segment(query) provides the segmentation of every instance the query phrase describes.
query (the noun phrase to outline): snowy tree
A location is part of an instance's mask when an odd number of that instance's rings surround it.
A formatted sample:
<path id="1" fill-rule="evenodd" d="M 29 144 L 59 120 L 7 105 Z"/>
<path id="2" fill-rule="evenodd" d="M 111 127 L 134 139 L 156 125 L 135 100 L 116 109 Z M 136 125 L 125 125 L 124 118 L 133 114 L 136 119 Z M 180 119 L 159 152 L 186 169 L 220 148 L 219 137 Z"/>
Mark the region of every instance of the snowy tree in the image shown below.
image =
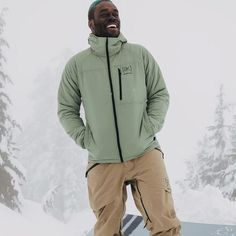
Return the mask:
<path id="1" fill-rule="evenodd" d="M 55 198 L 58 193 L 58 191 L 61 186 L 59 185 L 55 186 L 54 186 L 50 189 L 49 190 L 43 198 L 42 203 L 43 209 L 45 213 L 49 214 L 55 206 Z"/>
<path id="2" fill-rule="evenodd" d="M 215 111 L 215 117 L 213 125 L 209 126 L 206 134 L 202 142 L 199 142 L 198 147 L 199 151 L 194 159 L 187 162 L 188 172 L 185 180 L 181 183 L 179 183 L 183 189 L 190 188 L 195 189 L 199 189 L 203 188 L 207 185 L 211 185 L 220 189 L 224 196 L 225 196 L 232 200 L 236 200 L 236 115 L 234 118 L 234 122 L 232 126 L 226 125 L 226 111 L 229 110 L 229 105 L 225 103 L 224 99 L 224 95 L 223 86 L 221 85 L 219 93 L 217 97 L 218 102 Z M 230 141 L 231 142 L 230 149 L 229 146 Z M 229 127 L 230 129 L 230 136 L 229 133 Z"/>
<path id="3" fill-rule="evenodd" d="M 236 115 L 234 115 L 233 118 L 233 124 L 231 125 L 229 130 L 230 134 L 230 146 L 229 150 L 228 159 L 229 165 L 232 165 L 236 163 Z"/>
<path id="4" fill-rule="evenodd" d="M 5 25 L 4 16 L 4 12 L 7 10 L 4 8 L 1 13 L 0 18 L 0 202 L 4 204 L 14 210 L 20 211 L 21 204 L 22 198 L 21 189 L 21 185 L 25 179 L 24 175 L 24 171 L 22 167 L 18 161 L 16 155 L 18 149 L 15 142 L 13 140 L 13 136 L 15 128 L 20 128 L 16 122 L 11 116 L 9 110 L 9 106 L 11 105 L 11 101 L 6 91 L 6 86 L 12 82 L 9 77 L 6 73 L 4 69 L 4 64 L 6 61 L 3 49 L 9 46 L 6 40 L 2 37 L 4 30 Z"/>
<path id="5" fill-rule="evenodd" d="M 230 139 L 230 146 L 228 149 L 226 156 L 228 160 L 228 165 L 227 170 L 226 168 L 223 178 L 224 176 L 224 185 L 222 188 L 224 195 L 228 197 L 228 198 L 232 200 L 236 200 L 236 115 L 234 115 L 233 118 L 233 122 L 231 126 L 229 127 Z"/>
<path id="6" fill-rule="evenodd" d="M 205 186 L 204 180 L 207 179 L 207 180 L 211 178 L 211 176 L 209 176 L 208 169 L 207 171 L 209 165 L 210 167 L 211 160 L 208 154 L 209 146 L 209 138 L 205 135 L 203 139 L 203 141 L 198 142 L 198 150 L 199 150 L 195 158 L 186 162 L 187 167 L 188 171 L 186 175 L 186 177 L 183 183 L 179 182 L 178 184 L 181 184 L 183 189 L 189 188 L 194 189 L 199 189 Z"/>
<path id="7" fill-rule="evenodd" d="M 209 153 L 208 152 L 210 162 L 205 164 L 207 165 L 206 170 L 208 174 L 202 177 L 202 181 L 204 185 L 208 184 L 212 185 L 216 187 L 222 187 L 223 183 L 223 178 L 224 172 L 228 165 L 228 160 L 225 155 L 227 139 L 227 135 L 226 135 L 228 127 L 225 123 L 225 111 L 229 108 L 227 104 L 225 104 L 224 97 L 223 85 L 221 85 L 219 93 L 217 97 L 218 98 L 218 102 L 217 106 L 215 110 L 215 119 L 213 125 L 208 127 L 210 141 L 211 143 Z"/>
<path id="8" fill-rule="evenodd" d="M 24 137 L 19 136 L 19 142 L 21 146 L 21 159 L 27 171 L 27 182 L 23 188 L 24 197 L 38 202 L 42 202 L 43 197 L 47 194 L 48 190 L 58 185 L 61 186 L 56 195 L 54 201 L 54 208 L 51 209 L 50 214 L 60 220 L 65 221 L 69 220 L 70 216 L 76 212 L 88 207 L 86 191 L 86 185 L 85 170 L 87 162 L 86 152 L 77 146 L 67 135 L 59 122 L 57 115 L 57 93 L 62 71 L 68 58 L 72 54 L 71 50 L 66 52 L 50 61 L 47 67 L 42 68 L 38 73 L 34 80 L 34 87 L 30 97 L 31 105 L 33 107 L 32 112 L 25 123 L 23 122 Z"/>
<path id="9" fill-rule="evenodd" d="M 197 154 L 195 159 L 188 162 L 187 164 L 189 168 L 188 172 L 187 177 L 188 186 L 194 189 L 203 187 L 207 185 L 212 185 L 216 187 L 220 187 L 224 183 L 222 183 L 224 171 L 227 168 L 228 164 L 227 158 L 225 157 L 226 135 L 225 114 L 225 110 L 228 108 L 224 101 L 224 97 L 223 86 L 221 85 L 219 94 L 217 96 L 218 102 L 217 106 L 215 110 L 215 115 L 214 124 L 208 127 L 207 132 L 202 142 L 199 142 L 198 148 L 199 152 Z"/>

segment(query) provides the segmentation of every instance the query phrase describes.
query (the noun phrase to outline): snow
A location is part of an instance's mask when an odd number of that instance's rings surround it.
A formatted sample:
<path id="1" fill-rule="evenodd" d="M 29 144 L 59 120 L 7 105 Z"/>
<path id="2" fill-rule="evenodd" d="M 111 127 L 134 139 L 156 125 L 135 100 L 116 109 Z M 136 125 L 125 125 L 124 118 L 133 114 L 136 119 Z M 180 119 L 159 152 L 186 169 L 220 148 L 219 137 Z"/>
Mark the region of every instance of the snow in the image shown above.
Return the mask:
<path id="1" fill-rule="evenodd" d="M 69 228 L 74 229 L 77 231 L 77 235 L 80 236 L 84 235 L 85 232 L 89 232 L 93 227 L 96 221 L 95 215 L 93 213 L 91 209 L 86 209 L 77 214 L 71 219 L 67 225 Z"/>
<path id="2" fill-rule="evenodd" d="M 178 191 L 177 189 L 173 191 L 173 196 L 175 207 L 177 214 L 178 218 L 183 222 L 191 222 L 198 223 L 215 224 L 236 225 L 236 202 L 230 201 L 222 196 L 221 192 L 216 188 L 208 185 L 200 191 L 194 190 L 189 190 L 185 192 Z M 132 198 L 130 190 L 128 188 L 128 198 L 126 206 L 127 206 L 127 213 L 136 215 L 140 215 L 139 211 L 136 208 Z"/>
<path id="3" fill-rule="evenodd" d="M 189 190 L 184 193 L 180 193 L 174 194 L 175 203 L 177 214 L 181 221 L 198 223 L 217 224 L 236 225 L 236 202 L 230 201 L 222 196 L 221 192 L 216 188 L 208 185 L 200 191 L 194 190 Z"/>
<path id="4" fill-rule="evenodd" d="M 64 224 L 45 214 L 41 208 L 39 204 L 28 201 L 24 201 L 24 205 L 22 215 L 13 211 L 1 204 L 0 205 L 0 220 L 1 236 L 59 236 L 77 236 L 73 232 L 68 229 Z"/>
<path id="5" fill-rule="evenodd" d="M 225 169 L 225 174 L 230 174 L 228 173 L 232 172 L 236 170 L 236 163 L 233 164 L 227 167 L 226 171 Z"/>
<path id="6" fill-rule="evenodd" d="M 1 204 L 0 205 L 0 220 L 1 236 L 78 236 L 85 236 L 87 232 L 91 230 L 96 220 L 94 215 L 91 209 L 87 209 L 75 214 L 71 220 L 66 224 L 60 222 L 54 218 L 44 213 L 40 204 L 28 200 L 24 200 L 23 204 L 22 215 L 13 211 Z M 178 192 L 173 192 L 177 214 L 181 221 L 198 223 L 219 224 L 229 224 L 236 225 L 236 203 L 224 198 L 219 190 L 211 186 L 207 186 L 201 191 L 189 190 L 184 193 Z M 126 203 L 126 213 L 140 215 L 134 204 L 129 187 L 128 187 L 128 199 Z"/>
<path id="7" fill-rule="evenodd" d="M 53 188 L 49 189 L 49 190 L 45 195 L 42 200 L 42 203 L 44 212 L 49 213 L 50 211 L 50 209 L 54 208 L 55 196 L 58 190 L 61 186 L 59 185 L 54 186 Z"/>
<path id="8" fill-rule="evenodd" d="M 26 175 L 26 170 L 22 164 L 19 160 L 10 156 L 9 155 L 8 159 L 11 164 L 12 168 L 13 168 L 17 169 L 22 175 L 24 179 Z M 18 181 L 22 182 L 21 180 Z"/>
<path id="9" fill-rule="evenodd" d="M 0 166 L 4 165 L 3 164 L 3 161 L 0 155 Z"/>
<path id="10" fill-rule="evenodd" d="M 5 169 L 7 173 L 8 172 L 12 179 L 11 178 L 11 183 L 12 187 L 18 194 L 16 199 L 17 199 L 16 201 L 18 202 L 18 199 L 20 203 L 23 201 L 23 197 L 21 192 L 21 188 L 20 184 L 22 183 L 22 178 L 19 177 L 16 172 L 7 166 L 5 166 L 4 169 Z M 20 205 L 18 204 L 16 204 L 18 205 Z"/>

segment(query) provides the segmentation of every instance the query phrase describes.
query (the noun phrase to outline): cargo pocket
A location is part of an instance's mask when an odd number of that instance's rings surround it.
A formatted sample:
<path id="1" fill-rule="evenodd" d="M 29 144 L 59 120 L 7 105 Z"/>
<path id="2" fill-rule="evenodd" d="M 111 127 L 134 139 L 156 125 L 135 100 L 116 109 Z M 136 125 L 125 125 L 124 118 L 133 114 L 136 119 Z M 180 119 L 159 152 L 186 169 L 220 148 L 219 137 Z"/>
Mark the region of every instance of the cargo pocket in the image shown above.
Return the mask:
<path id="1" fill-rule="evenodd" d="M 164 177 L 166 178 L 163 178 L 163 182 L 165 183 L 163 183 L 165 191 L 169 193 L 171 193 L 171 187 L 169 182 L 169 178 L 168 177 Z"/>
<path id="2" fill-rule="evenodd" d="M 167 177 L 165 178 L 164 179 L 164 188 L 166 196 L 166 203 L 167 205 L 165 206 L 168 211 L 168 217 L 173 218 L 177 217 L 176 216 L 175 210 L 174 208 L 174 204 L 172 196 L 172 191 L 169 181 L 168 177 Z"/>

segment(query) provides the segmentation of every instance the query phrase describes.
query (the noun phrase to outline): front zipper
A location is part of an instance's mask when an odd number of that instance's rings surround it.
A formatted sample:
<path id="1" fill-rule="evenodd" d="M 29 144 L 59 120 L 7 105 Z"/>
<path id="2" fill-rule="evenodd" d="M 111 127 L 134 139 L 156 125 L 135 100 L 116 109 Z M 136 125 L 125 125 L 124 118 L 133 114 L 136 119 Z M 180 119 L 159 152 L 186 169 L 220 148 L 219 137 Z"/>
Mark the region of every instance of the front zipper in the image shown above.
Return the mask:
<path id="1" fill-rule="evenodd" d="M 122 100 L 122 80 L 121 75 L 121 71 L 118 67 L 119 82 L 119 86 L 120 96 L 120 100 Z"/>
<path id="2" fill-rule="evenodd" d="M 120 157 L 121 162 L 124 162 L 122 154 L 120 140 L 118 126 L 117 116 L 116 111 L 114 95 L 113 88 L 111 73 L 110 64 L 109 54 L 108 45 L 108 38 L 106 38 L 106 52 L 107 62 L 108 70 L 108 74 L 110 85 L 112 99 L 113 109 L 115 125 L 116 130 L 116 134 L 118 149 Z"/>

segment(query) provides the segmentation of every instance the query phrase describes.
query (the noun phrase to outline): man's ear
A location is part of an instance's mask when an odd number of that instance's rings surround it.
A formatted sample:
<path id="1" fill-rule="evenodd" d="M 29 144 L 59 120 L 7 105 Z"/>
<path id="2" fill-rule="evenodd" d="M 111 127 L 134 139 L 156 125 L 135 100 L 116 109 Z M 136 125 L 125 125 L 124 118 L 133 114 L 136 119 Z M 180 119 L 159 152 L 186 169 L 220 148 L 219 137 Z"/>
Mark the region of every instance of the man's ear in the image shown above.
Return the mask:
<path id="1" fill-rule="evenodd" d="M 88 21 L 88 25 L 91 30 L 92 33 L 96 32 L 95 31 L 94 20 L 92 19 Z"/>

